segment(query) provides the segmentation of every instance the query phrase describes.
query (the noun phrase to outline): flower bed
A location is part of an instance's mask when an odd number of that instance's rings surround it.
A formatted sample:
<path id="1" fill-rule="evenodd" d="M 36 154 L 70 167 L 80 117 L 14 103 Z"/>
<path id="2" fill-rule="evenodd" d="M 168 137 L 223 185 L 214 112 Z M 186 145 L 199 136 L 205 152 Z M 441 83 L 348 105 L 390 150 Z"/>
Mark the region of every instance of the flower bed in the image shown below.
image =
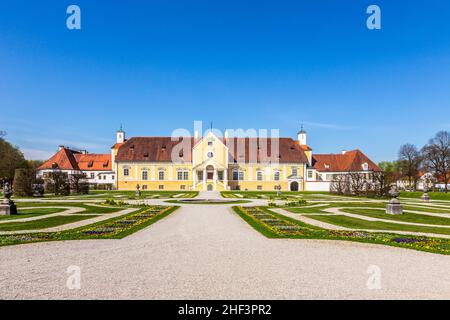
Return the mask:
<path id="1" fill-rule="evenodd" d="M 47 241 L 72 240 L 91 239 L 101 239 L 122 238 L 147 226 L 158 220 L 163 218 L 178 208 L 174 206 L 169 207 L 161 206 L 153 206 L 151 207 L 146 207 L 131 213 L 124 216 L 114 218 L 76 229 L 58 232 L 20 234 L 0 236 L 0 246 L 27 243 Z"/>
<path id="2" fill-rule="evenodd" d="M 314 227 L 273 212 L 263 207 L 234 207 L 235 211 L 257 230 L 267 236 L 278 238 L 300 238 L 319 239 L 342 240 L 373 243 L 381 244 L 442 254 L 450 254 L 450 239 L 408 235 L 402 236 L 398 234 L 360 231 L 342 230 L 331 230 Z"/>

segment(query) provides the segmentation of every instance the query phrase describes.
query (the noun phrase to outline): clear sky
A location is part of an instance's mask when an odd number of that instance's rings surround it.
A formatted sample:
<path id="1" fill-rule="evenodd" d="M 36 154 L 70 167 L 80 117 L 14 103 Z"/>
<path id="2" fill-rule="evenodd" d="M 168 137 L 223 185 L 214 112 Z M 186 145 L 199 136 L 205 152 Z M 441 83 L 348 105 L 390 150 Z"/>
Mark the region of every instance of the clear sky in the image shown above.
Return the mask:
<path id="1" fill-rule="evenodd" d="M 7 139 L 20 147 L 28 158 L 46 158 L 62 144 L 85 148 L 92 152 L 108 152 L 121 122 L 128 136 L 170 135 L 175 128 L 192 129 L 194 120 L 203 120 L 208 127 L 211 120 L 216 128 L 279 128 L 282 136 L 295 136 L 303 121 L 309 135 L 309 143 L 316 153 L 334 152 L 359 148 L 376 161 L 396 159 L 399 145 L 410 142 L 421 146 L 439 130 L 450 130 L 450 1 L 438 0 L 344 0 L 287 1 L 283 0 L 193 0 L 102 1 L 82 0 L 1 0 L 0 5 L 0 130 L 7 130 Z M 380 5 L 382 12 L 382 30 L 371 31 L 366 28 L 366 8 L 371 4 Z M 66 9 L 72 3 L 81 7 L 81 30 L 69 31 L 66 27 Z"/>

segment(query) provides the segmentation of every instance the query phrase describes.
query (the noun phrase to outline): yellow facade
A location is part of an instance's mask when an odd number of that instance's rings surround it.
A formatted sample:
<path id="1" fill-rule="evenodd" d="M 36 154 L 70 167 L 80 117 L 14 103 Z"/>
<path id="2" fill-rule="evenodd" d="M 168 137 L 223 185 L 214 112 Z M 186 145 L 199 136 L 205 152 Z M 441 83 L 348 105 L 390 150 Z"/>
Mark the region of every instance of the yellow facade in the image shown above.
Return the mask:
<path id="1" fill-rule="evenodd" d="M 192 148 L 192 162 L 184 163 L 163 162 L 159 163 L 151 162 L 125 162 L 113 163 L 117 174 L 117 190 L 135 190 L 138 183 L 142 190 L 220 190 L 251 190 L 274 191 L 279 187 L 283 190 L 305 190 L 305 172 L 306 164 L 300 163 L 269 163 L 265 164 L 259 163 L 230 163 L 228 149 L 221 139 L 217 138 L 214 134 L 210 133 L 196 142 Z M 118 152 L 112 151 L 114 156 Z"/>

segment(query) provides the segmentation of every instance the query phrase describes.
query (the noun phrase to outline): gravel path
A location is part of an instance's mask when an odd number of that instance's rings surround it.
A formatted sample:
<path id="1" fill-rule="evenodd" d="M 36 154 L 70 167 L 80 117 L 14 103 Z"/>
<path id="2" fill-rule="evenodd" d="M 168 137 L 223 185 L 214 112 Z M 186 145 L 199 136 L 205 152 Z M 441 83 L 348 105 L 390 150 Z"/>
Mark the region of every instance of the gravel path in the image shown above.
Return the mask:
<path id="1" fill-rule="evenodd" d="M 232 212 L 228 205 L 185 205 L 164 219 L 122 240 L 93 240 L 41 243 L 0 248 L 0 299 L 53 299 L 57 298 L 74 299 L 96 298 L 177 299 L 267 299 L 338 298 L 350 299 L 421 298 L 450 298 L 450 257 L 404 249 L 376 245 L 347 242 L 290 239 L 267 239 L 258 233 Z M 73 265 L 81 267 L 81 290 L 69 290 L 66 286 L 68 267 Z M 375 264 L 381 273 L 381 289 L 368 289 L 366 284 L 369 278 L 368 269 Z"/>

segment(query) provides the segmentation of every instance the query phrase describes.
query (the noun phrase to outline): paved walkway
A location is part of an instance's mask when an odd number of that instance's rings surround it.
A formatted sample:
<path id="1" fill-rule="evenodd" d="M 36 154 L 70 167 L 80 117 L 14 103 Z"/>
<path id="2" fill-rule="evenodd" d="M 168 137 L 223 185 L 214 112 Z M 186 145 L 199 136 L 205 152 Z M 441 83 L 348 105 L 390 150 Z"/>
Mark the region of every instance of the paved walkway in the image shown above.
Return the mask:
<path id="1" fill-rule="evenodd" d="M 54 299 L 58 298 L 73 299 L 123 299 L 127 298 L 146 299 L 269 299 L 338 298 L 351 299 L 368 298 L 379 299 L 450 298 L 450 257 L 404 249 L 385 246 L 350 242 L 289 239 L 267 239 L 254 230 L 233 212 L 228 205 L 185 205 L 166 218 L 122 240 L 91 240 L 41 243 L 6 247 L 0 247 L 0 298 Z M 65 286 L 69 275 L 65 272 L 69 266 L 79 266 L 81 270 L 81 290 L 70 290 Z M 370 276 L 367 272 L 374 265 L 380 267 L 381 289 L 367 289 L 366 284 Z"/>

